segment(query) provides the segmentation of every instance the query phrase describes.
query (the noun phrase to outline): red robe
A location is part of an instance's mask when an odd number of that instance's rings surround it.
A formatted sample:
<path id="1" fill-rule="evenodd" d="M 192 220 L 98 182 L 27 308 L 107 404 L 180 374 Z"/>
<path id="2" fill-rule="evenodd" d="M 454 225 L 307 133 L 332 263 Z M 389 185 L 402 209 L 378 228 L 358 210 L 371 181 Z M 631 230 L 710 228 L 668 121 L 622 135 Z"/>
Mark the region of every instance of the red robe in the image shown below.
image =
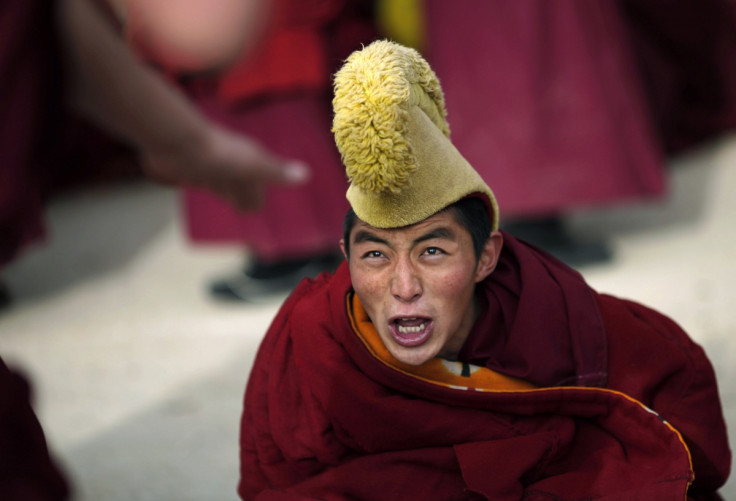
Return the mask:
<path id="1" fill-rule="evenodd" d="M 496 193 L 505 217 L 534 216 L 658 197 L 664 192 L 666 176 L 662 153 L 673 153 L 736 127 L 736 7 L 728 0 L 709 0 L 701 2 L 640 1 L 532 0 L 521 2 L 482 0 L 464 2 L 461 8 L 443 0 L 424 0 L 427 38 L 426 57 L 441 81 L 446 99 L 453 142 Z"/>
<path id="2" fill-rule="evenodd" d="M 43 201 L 49 170 L 46 165 L 55 158 L 48 155 L 53 145 L 53 133 L 57 132 L 61 114 L 62 80 L 59 70 L 60 61 L 57 47 L 53 13 L 55 2 L 11 0 L 0 3 L 0 108 L 2 115 L 0 128 L 0 266 L 14 259 L 25 246 L 38 239 L 44 234 Z"/>
<path id="3" fill-rule="evenodd" d="M 440 79 L 445 94 L 453 143 L 493 189 L 506 217 L 537 216 L 660 196 L 665 190 L 664 165 L 624 23 L 616 1 L 559 1 L 537 0 L 521 2 L 475 1 L 460 8 L 441 0 L 426 0 L 427 36 L 426 57 Z"/>
<path id="4" fill-rule="evenodd" d="M 577 273 L 550 257 L 507 236 L 499 267 L 479 290 L 493 314 L 480 317 L 460 356 L 484 359 L 484 367 L 435 359 L 417 368 L 401 364 L 389 355 L 352 292 L 346 263 L 332 276 L 324 274 L 315 281 L 304 281 L 283 305 L 262 343 L 247 386 L 241 432 L 241 479 L 238 492 L 245 499 L 579 499 L 685 499 L 708 499 L 724 483 L 730 469 L 730 454 L 714 373 L 703 351 L 671 320 L 638 304 L 594 293 Z"/>
<path id="5" fill-rule="evenodd" d="M 9 369 L 0 358 L 0 498 L 6 501 L 61 501 L 69 499 L 71 491 L 67 480 L 48 450 L 45 436 L 31 405 L 31 390 L 29 384 L 22 375 Z"/>
<path id="6" fill-rule="evenodd" d="M 45 236 L 46 227 L 44 215 L 45 205 L 49 198 L 67 188 L 91 182 L 109 181 L 127 175 L 139 174 L 133 167 L 109 169 L 107 163 L 112 159 L 130 159 L 129 149 L 66 109 L 65 96 L 65 76 L 61 51 L 62 47 L 56 19 L 57 2 L 53 0 L 5 0 L 0 3 L 0 108 L 2 115 L 0 122 L 0 268 L 14 260 L 29 246 Z M 118 30 L 106 0 L 90 0 L 110 22 L 111 26 Z"/>
<path id="7" fill-rule="evenodd" d="M 331 74 L 344 59 L 363 42 L 370 41 L 374 35 L 361 10 L 367 2 L 335 0 L 277 0 L 277 10 L 273 25 L 256 53 L 242 59 L 209 86 L 190 86 L 188 90 L 201 109 L 214 120 L 237 132 L 253 138 L 283 158 L 298 159 L 309 165 L 312 175 L 308 183 L 297 187 L 268 186 L 265 205 L 255 213 L 243 214 L 212 194 L 202 190 L 185 190 L 185 210 L 187 229 L 192 241 L 200 243 L 227 243 L 247 246 L 261 260 L 271 261 L 336 252 L 342 219 L 349 206 L 344 197 L 348 184 L 331 131 Z"/>

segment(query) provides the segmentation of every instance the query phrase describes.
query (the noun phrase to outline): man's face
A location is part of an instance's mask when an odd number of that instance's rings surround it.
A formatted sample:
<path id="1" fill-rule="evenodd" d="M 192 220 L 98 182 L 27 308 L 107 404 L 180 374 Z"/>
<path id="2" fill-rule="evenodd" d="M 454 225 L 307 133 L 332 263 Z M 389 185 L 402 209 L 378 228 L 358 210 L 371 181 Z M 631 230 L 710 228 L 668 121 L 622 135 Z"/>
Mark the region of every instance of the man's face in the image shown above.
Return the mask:
<path id="1" fill-rule="evenodd" d="M 407 364 L 419 365 L 437 356 L 453 359 L 457 356 L 477 317 L 474 293 L 475 285 L 489 275 L 495 266 L 502 242 L 499 232 L 493 233 L 479 259 L 475 256 L 470 233 L 459 224 L 452 211 L 444 211 L 412 226 L 396 229 L 377 229 L 358 219 L 350 234 L 350 247 L 349 265 L 353 287 L 386 347 L 396 359 Z"/>

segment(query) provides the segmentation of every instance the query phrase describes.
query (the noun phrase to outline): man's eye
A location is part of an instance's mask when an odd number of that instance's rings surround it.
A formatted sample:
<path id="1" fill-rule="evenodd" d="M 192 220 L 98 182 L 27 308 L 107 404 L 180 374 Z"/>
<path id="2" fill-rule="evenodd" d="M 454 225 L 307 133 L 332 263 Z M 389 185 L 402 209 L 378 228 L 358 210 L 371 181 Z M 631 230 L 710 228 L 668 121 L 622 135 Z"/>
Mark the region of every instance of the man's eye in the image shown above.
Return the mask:
<path id="1" fill-rule="evenodd" d="M 443 253 L 443 252 L 440 248 L 434 247 L 430 247 L 425 250 L 425 252 L 426 254 L 431 255 L 439 255 Z"/>
<path id="2" fill-rule="evenodd" d="M 379 258 L 383 256 L 383 254 L 379 251 L 373 250 L 367 252 L 362 256 L 365 258 Z"/>

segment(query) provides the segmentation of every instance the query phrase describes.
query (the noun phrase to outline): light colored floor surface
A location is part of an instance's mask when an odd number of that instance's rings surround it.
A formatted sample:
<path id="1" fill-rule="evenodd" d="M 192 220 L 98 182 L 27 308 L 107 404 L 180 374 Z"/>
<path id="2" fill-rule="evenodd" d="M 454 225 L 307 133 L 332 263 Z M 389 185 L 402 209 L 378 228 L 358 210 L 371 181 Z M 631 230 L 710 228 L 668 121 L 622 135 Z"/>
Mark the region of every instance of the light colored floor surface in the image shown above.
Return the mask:
<path id="1" fill-rule="evenodd" d="M 282 297 L 252 305 L 218 303 L 206 295 L 207 282 L 241 267 L 243 256 L 239 249 L 191 247 L 181 227 L 179 201 L 174 191 L 142 183 L 77 194 L 55 202 L 49 209 L 50 238 L 2 273 L 16 296 L 16 304 L 0 313 L 0 352 L 9 364 L 23 368 L 34 381 L 37 411 L 52 447 L 74 482 L 77 500 L 129 501 L 144 500 L 234 500 L 237 477 L 237 434 L 243 389 L 256 348 Z M 580 269 L 591 284 L 599 290 L 634 299 L 654 307 L 674 318 L 706 349 L 717 371 L 733 449 L 736 419 L 736 136 L 714 142 L 672 162 L 670 197 L 660 202 L 582 213 L 572 219 L 571 227 L 582 235 L 604 236 L 616 253 L 613 262 Z M 724 490 L 725 499 L 736 499 L 736 481 L 732 480 Z"/>

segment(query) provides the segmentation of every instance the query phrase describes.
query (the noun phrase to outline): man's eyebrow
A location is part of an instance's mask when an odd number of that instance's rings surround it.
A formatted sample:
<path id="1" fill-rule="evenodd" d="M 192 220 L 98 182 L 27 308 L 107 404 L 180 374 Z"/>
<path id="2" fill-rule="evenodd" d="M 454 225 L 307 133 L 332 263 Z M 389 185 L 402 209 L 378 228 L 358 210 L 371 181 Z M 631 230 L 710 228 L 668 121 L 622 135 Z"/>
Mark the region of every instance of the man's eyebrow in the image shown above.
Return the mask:
<path id="1" fill-rule="evenodd" d="M 455 233 L 449 229 L 444 227 L 440 227 L 432 230 L 425 234 L 418 237 L 414 239 L 413 244 L 417 244 L 422 242 L 433 239 L 440 239 L 455 240 Z"/>
<path id="2" fill-rule="evenodd" d="M 352 244 L 357 244 L 365 242 L 369 242 L 380 243 L 388 246 L 390 244 L 386 240 L 381 238 L 370 232 L 365 230 L 360 230 L 355 233 Z"/>
<path id="3" fill-rule="evenodd" d="M 455 240 L 455 233 L 450 229 L 443 227 L 438 227 L 422 235 L 413 240 L 412 244 L 415 245 L 424 241 L 435 239 L 442 239 Z M 390 243 L 384 239 L 367 230 L 358 230 L 353 237 L 352 244 L 359 244 L 365 242 L 371 242 L 378 243 L 390 246 Z"/>

